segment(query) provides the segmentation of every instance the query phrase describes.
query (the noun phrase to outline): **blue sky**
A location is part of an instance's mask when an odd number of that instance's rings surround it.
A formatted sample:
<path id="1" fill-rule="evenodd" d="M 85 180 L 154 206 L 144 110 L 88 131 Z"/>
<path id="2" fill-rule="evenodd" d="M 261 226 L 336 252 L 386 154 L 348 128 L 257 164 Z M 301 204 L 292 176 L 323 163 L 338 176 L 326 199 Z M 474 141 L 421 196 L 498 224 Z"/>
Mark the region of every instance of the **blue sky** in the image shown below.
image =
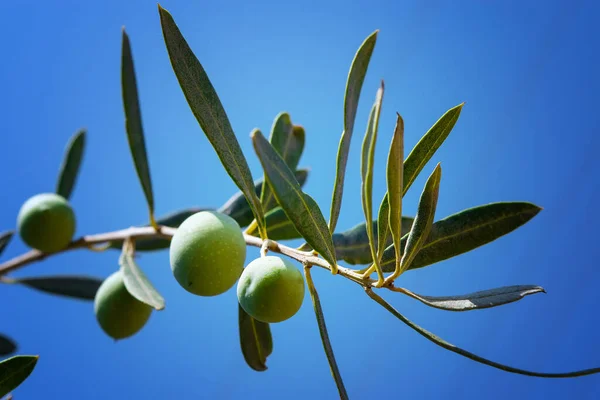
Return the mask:
<path id="1" fill-rule="evenodd" d="M 342 127 L 343 93 L 348 69 L 358 45 L 376 28 L 380 33 L 360 102 L 339 231 L 361 222 L 359 152 L 368 112 L 381 78 L 387 85 L 376 157 L 374 195 L 379 200 L 385 191 L 384 167 L 397 111 L 404 116 L 408 150 L 447 109 L 466 101 L 456 128 L 405 197 L 404 213 L 412 216 L 426 178 L 440 160 L 443 170 L 436 220 L 469 207 L 496 201 L 530 201 L 545 208 L 531 222 L 511 234 L 473 252 L 402 276 L 399 284 L 425 295 L 451 295 L 515 284 L 539 284 L 549 292 L 495 309 L 456 314 L 432 309 L 400 295 L 385 293 L 385 298 L 414 321 L 459 346 L 500 362 L 532 370 L 561 371 L 600 366 L 600 346 L 596 338 L 599 271 L 596 232 L 600 217 L 596 203 L 600 190 L 594 164 L 600 144 L 597 94 L 600 90 L 597 23 L 600 7 L 593 1 L 561 2 L 399 2 L 389 1 L 251 2 L 204 2 L 166 1 L 160 4 L 170 11 L 208 73 L 224 105 L 256 179 L 262 174 L 248 136 L 255 126 L 267 133 L 276 114 L 285 110 L 306 129 L 307 143 L 300 165 L 312 168 L 305 190 L 318 201 L 327 218 L 335 168 L 335 155 Z M 0 210 L 0 230 L 14 228 L 21 203 L 36 193 L 53 190 L 67 138 L 82 126 L 88 128 L 86 155 L 72 201 L 77 214 L 77 234 L 99 233 L 146 222 L 147 210 L 127 147 L 119 75 L 121 27 L 125 26 L 132 42 L 158 216 L 188 206 L 219 206 L 237 189 L 223 169 L 185 101 L 167 57 L 155 1 L 91 2 L 2 2 L 0 85 L 1 126 L 0 169 L 4 171 Z M 178 287 L 169 270 L 168 252 L 145 254 L 138 260 L 167 302 L 166 310 L 153 314 L 145 329 L 133 338 L 114 344 L 96 325 L 92 304 L 54 297 L 13 286 L 0 287 L 2 318 L 0 331 L 17 339 L 23 354 L 40 354 L 40 362 L 29 380 L 15 392 L 15 398 L 105 399 L 110 398 L 336 398 L 337 394 L 321 344 L 308 293 L 298 315 L 272 327 L 275 342 L 266 373 L 253 372 L 245 365 L 238 345 L 235 289 L 215 298 L 197 298 Z M 487 367 L 447 352 L 424 340 L 367 298 L 357 286 L 319 269 L 314 273 L 337 358 L 351 399 L 384 396 L 426 399 L 451 398 L 566 398 L 591 399 L 600 397 L 600 376 L 555 380 L 517 376 Z M 58 256 L 16 272 L 15 277 L 77 272 L 104 277 L 117 268 L 118 251 L 98 254 L 79 251 Z M 21 254 L 27 248 L 16 238 L 1 258 Z M 259 254 L 251 248 L 248 261 Z"/>

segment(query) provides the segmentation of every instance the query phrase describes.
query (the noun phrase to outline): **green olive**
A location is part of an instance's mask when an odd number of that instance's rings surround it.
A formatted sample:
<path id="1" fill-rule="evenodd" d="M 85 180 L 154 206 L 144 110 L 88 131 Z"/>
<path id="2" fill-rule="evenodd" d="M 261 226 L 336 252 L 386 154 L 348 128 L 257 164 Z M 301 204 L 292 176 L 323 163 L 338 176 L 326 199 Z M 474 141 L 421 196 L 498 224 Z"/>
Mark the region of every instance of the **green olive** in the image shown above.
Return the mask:
<path id="1" fill-rule="evenodd" d="M 148 320 L 152 312 L 152 307 L 134 298 L 126 289 L 121 271 L 119 270 L 108 277 L 101 285 L 95 295 L 94 308 L 97 320 L 100 326 L 106 334 L 115 339 L 123 339 L 131 336 L 141 330 Z"/>
<path id="2" fill-rule="evenodd" d="M 75 214 L 68 201 L 63 197 L 57 194 L 51 193 L 41 193 L 30 198 L 22 205 L 17 218 L 17 229 L 22 240 L 30 247 L 45 253 L 53 253 L 62 250 L 67 247 L 74 235 L 76 226 Z"/>
<path id="3" fill-rule="evenodd" d="M 290 261 L 274 256 L 266 256 L 254 260 L 244 269 L 237 286 L 237 294 L 239 303 L 246 312 L 254 318 L 260 321 L 270 323 L 280 322 L 289 319 L 298 312 L 303 302 L 305 289 L 304 279 L 301 273 Z"/>
<path id="4" fill-rule="evenodd" d="M 232 218 L 227 215 L 213 211 L 202 211 L 188 217 L 178 228 L 172 239 L 170 247 L 170 260 L 171 268 L 175 278 L 182 287 L 189 292 L 201 296 L 215 296 L 223 293 L 232 288 L 242 272 L 246 255 L 246 244 L 239 224 Z"/>

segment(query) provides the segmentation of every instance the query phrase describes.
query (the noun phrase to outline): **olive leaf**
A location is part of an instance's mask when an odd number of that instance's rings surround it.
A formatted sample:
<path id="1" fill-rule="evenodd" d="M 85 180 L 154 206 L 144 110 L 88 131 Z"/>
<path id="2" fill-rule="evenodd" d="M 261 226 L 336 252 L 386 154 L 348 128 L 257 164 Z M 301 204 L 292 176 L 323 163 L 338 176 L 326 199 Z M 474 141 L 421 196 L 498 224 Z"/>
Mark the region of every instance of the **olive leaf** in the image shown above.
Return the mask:
<path id="1" fill-rule="evenodd" d="M 190 107 L 199 124 L 213 147 L 227 172 L 238 187 L 244 194 L 256 219 L 261 238 L 266 238 L 266 230 L 263 210 L 259 198 L 254 189 L 254 184 L 251 172 L 222 104 L 212 84 L 203 67 L 192 51 L 179 29 L 170 13 L 159 5 L 160 18 L 164 39 L 172 66 L 181 88 Z"/>
<path id="2" fill-rule="evenodd" d="M 282 208 L 278 206 L 265 214 L 265 218 L 267 225 L 267 231 L 269 239 L 281 241 L 282 240 L 289 240 L 303 238 L 296 229 L 294 225 L 289 219 Z M 253 236 L 257 236 L 256 232 L 246 232 Z"/>
<path id="3" fill-rule="evenodd" d="M 470 251 L 495 240 L 513 231 L 526 223 L 539 213 L 542 208 L 527 202 L 498 202 L 467 209 L 436 222 L 432 226 L 428 237 L 421 249 L 413 260 L 408 269 L 414 269 L 424 267 Z M 394 249 L 391 245 L 385 250 L 382 260 L 382 269 L 387 272 L 394 271 L 395 253 Z M 406 246 L 407 235 L 402 238 L 402 247 Z"/>
<path id="4" fill-rule="evenodd" d="M 218 209 L 219 212 L 226 214 L 235 219 L 241 227 L 244 227 L 251 223 L 254 217 L 246 199 L 242 192 L 237 192 Z M 303 187 L 307 179 L 309 173 L 309 169 L 297 169 L 294 174 L 301 187 Z M 255 186 L 255 190 L 258 196 L 262 190 L 263 180 L 261 179 L 256 181 Z"/>
<path id="5" fill-rule="evenodd" d="M 59 171 L 59 175 L 56 187 L 56 193 L 65 198 L 65 199 L 69 199 L 76 182 L 82 159 L 86 140 L 86 129 L 81 129 L 74 134 L 70 139 L 67 145 L 64 159 L 63 160 Z"/>
<path id="6" fill-rule="evenodd" d="M 14 278 L 9 280 L 9 283 L 21 284 L 34 289 L 48 293 L 58 295 L 85 300 L 94 300 L 95 295 L 103 280 L 98 278 L 87 276 L 70 276 L 64 275 L 62 276 L 28 277 L 24 278 Z"/>
<path id="7" fill-rule="evenodd" d="M 512 367 L 492 361 L 458 347 L 446 341 L 411 321 L 395 309 L 381 297 L 368 288 L 366 294 L 374 300 L 402 322 L 421 335 L 435 344 L 445 349 L 475 361 L 504 371 L 522 375 L 549 378 L 566 378 L 589 375 L 593 374 L 600 373 L 600 368 L 594 368 L 576 371 L 560 373 L 546 373 L 530 371 Z"/>
<path id="8" fill-rule="evenodd" d="M 273 240 L 289 240 L 302 238 L 302 237 L 281 207 L 277 207 L 269 212 L 265 215 L 267 226 L 268 237 Z"/>
<path id="9" fill-rule="evenodd" d="M 376 30 L 365 39 L 357 51 L 354 57 L 348 74 L 344 99 L 344 129 L 340 141 L 337 156 L 335 181 L 333 190 L 329 224 L 329 228 L 331 233 L 335 231 L 341 208 L 346 168 L 359 100 L 363 84 L 369 64 L 377 39 L 378 30 Z"/>
<path id="10" fill-rule="evenodd" d="M 15 341 L 11 338 L 5 335 L 1 334 L 0 335 L 0 356 L 5 356 L 9 355 L 13 353 L 17 350 L 17 345 Z"/>
<path id="11" fill-rule="evenodd" d="M 427 163 L 449 135 L 456 123 L 458 119 L 464 103 L 452 108 L 445 113 L 428 131 L 419 141 L 412 150 L 404 162 L 403 167 L 403 195 L 406 193 L 414 181 Z"/>
<path id="12" fill-rule="evenodd" d="M 10 230 L 11 231 L 7 231 L 0 233 L 0 255 L 2 254 L 4 250 L 7 246 L 12 238 L 14 231 Z"/>
<path id="13" fill-rule="evenodd" d="M 238 303 L 238 319 L 240 342 L 242 353 L 247 364 L 254 370 L 259 371 L 263 371 L 267 370 L 266 362 L 267 358 L 272 352 L 273 346 L 272 337 L 269 324 L 255 319 L 248 315 Z"/>
<path id="14" fill-rule="evenodd" d="M 157 310 L 163 310 L 165 307 L 165 302 L 163 297 L 158 292 L 150 282 L 144 273 L 134 261 L 132 253 L 132 249 L 128 248 L 126 240 L 123 251 L 119 259 L 119 264 L 123 274 L 124 285 L 129 293 L 138 300 L 149 305 Z"/>
<path id="15" fill-rule="evenodd" d="M 18 387 L 28 378 L 36 366 L 39 356 L 27 355 L 17 355 L 0 362 L 0 398 L 15 390 Z"/>
<path id="16" fill-rule="evenodd" d="M 366 224 L 363 222 L 343 232 L 332 235 L 333 242 L 336 250 L 336 257 L 352 265 L 362 265 L 372 263 L 372 257 L 366 229 Z M 402 216 L 402 230 L 403 234 L 407 234 L 411 229 L 414 219 L 413 217 Z M 393 244 L 391 236 L 389 234 L 385 244 L 386 248 Z M 378 221 L 373 221 L 374 232 L 378 232 Z M 379 240 L 377 236 L 375 239 L 379 246 Z"/>
<path id="17" fill-rule="evenodd" d="M 129 38 L 124 28 L 122 34 L 122 57 L 121 68 L 122 94 L 125 116 L 125 123 L 128 142 L 134 163 L 136 171 L 145 195 L 149 210 L 150 222 L 155 227 L 154 214 L 154 202 L 152 185 L 143 129 L 134 64 Z"/>
<path id="18" fill-rule="evenodd" d="M 272 127 L 269 141 L 273 147 L 279 154 L 291 170 L 295 171 L 303 151 L 305 140 L 305 130 L 300 126 L 293 126 L 289 113 L 283 112 L 276 116 Z M 276 201 L 268 185 L 263 185 L 260 197 L 264 210 L 268 211 L 277 205 Z"/>
<path id="19" fill-rule="evenodd" d="M 388 194 L 386 193 L 380 205 L 379 210 L 377 222 L 377 236 L 373 238 L 376 244 L 377 251 L 376 253 L 379 260 L 380 260 L 387 245 L 389 235 L 390 231 L 389 226 L 389 214 L 390 210 L 388 198 Z M 380 237 L 383 240 L 379 240 Z"/>
<path id="20" fill-rule="evenodd" d="M 382 210 L 380 209 L 379 220 L 388 216 L 389 229 L 392 237 L 395 250 L 395 256 L 397 260 L 401 260 L 402 254 L 402 248 L 401 244 L 402 234 L 402 209 L 403 187 L 403 171 L 404 149 L 404 123 L 401 116 L 397 113 L 397 120 L 389 152 L 386 174 L 387 186 L 387 192 L 384 201 L 388 201 L 389 212 L 381 216 Z M 394 275 L 399 275 L 401 268 L 400 263 L 396 263 L 395 268 Z M 380 244 L 378 251 L 378 257 L 382 257 L 384 250 Z M 382 203 L 381 209 L 385 205 Z"/>
<path id="21" fill-rule="evenodd" d="M 330 368 L 331 373 L 334 378 L 339 393 L 340 399 L 349 399 L 336 361 L 336 360 L 328 333 L 324 316 L 318 293 L 315 286 L 310 272 L 310 268 L 305 267 L 304 270 L 309 291 L 313 305 L 322 342 Z"/>
<path id="22" fill-rule="evenodd" d="M 333 273 L 337 273 L 337 263 L 332 238 L 324 218 L 318 205 L 313 198 L 303 192 L 298 182 L 284 161 L 262 134 L 259 130 L 255 129 L 251 134 L 253 146 L 264 170 L 266 180 L 272 190 L 277 201 L 297 230 L 311 247 L 317 251 L 330 265 Z"/>
<path id="23" fill-rule="evenodd" d="M 428 237 L 435 215 L 439 193 L 439 188 L 441 177 L 441 167 L 439 162 L 433 172 L 428 179 L 420 198 L 418 208 L 412 228 L 408 235 L 406 246 L 404 248 L 405 250 L 400 263 L 401 272 L 405 271 L 409 268 L 411 263 L 423 246 Z"/>
<path id="24" fill-rule="evenodd" d="M 461 295 L 453 296 L 426 296 L 418 294 L 404 288 L 399 291 L 431 307 L 451 311 L 465 311 L 483 309 L 495 307 L 514 302 L 522 299 L 526 296 L 538 293 L 546 293 L 542 287 L 534 285 L 513 285 Z"/>
<path id="25" fill-rule="evenodd" d="M 384 85 L 382 81 L 369 116 L 369 120 L 362 147 L 361 170 L 361 197 L 367 232 L 374 266 L 380 281 L 384 280 L 377 253 L 377 246 L 374 238 L 375 236 L 372 224 L 372 197 L 373 175 L 374 159 L 380 114 L 384 90 Z"/>

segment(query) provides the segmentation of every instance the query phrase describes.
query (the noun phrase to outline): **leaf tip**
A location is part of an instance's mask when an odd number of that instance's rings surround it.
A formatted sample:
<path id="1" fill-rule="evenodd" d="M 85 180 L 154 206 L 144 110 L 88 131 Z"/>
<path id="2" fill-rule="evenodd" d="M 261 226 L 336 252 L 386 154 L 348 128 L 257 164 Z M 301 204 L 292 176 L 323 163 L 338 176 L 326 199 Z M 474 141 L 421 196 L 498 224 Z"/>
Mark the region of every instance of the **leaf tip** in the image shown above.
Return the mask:
<path id="1" fill-rule="evenodd" d="M 250 136 L 250 138 L 253 140 L 258 136 L 262 134 L 260 130 L 261 129 L 255 128 L 251 131 Z"/>

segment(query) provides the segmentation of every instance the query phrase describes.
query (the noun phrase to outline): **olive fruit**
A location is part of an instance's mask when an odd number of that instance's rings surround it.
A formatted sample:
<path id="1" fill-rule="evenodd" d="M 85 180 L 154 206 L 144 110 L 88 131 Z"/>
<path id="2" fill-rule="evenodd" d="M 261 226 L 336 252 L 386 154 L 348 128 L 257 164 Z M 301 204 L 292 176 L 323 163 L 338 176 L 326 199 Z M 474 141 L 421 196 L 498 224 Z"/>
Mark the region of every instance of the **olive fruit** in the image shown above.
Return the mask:
<path id="1" fill-rule="evenodd" d="M 76 224 L 74 211 L 68 201 L 63 197 L 54 193 L 42 193 L 33 196 L 23 203 L 17 218 L 17 229 L 22 240 L 30 247 L 45 253 L 53 253 L 62 250 L 67 247 L 72 239 L 75 232 Z"/>
<path id="2" fill-rule="evenodd" d="M 242 272 L 246 255 L 246 247 L 245 240 L 238 223 L 232 218 L 225 214 L 213 211 L 201 211 L 190 216 L 179 226 L 171 241 L 170 250 L 170 260 L 171 268 L 175 278 L 182 287 L 189 292 L 201 296 L 215 296 L 223 293 L 232 288 Z"/>
<path id="3" fill-rule="evenodd" d="M 100 326 L 106 334 L 115 339 L 123 339 L 131 336 L 141 330 L 148 320 L 152 312 L 152 307 L 138 300 L 129 293 L 125 286 L 122 274 L 120 270 L 106 278 L 97 291 L 95 296 L 94 307 L 96 318 Z"/>
<path id="4" fill-rule="evenodd" d="M 281 322 L 290 318 L 297 313 L 303 303 L 305 287 L 303 275 L 290 261 L 274 256 L 266 256 L 254 260 L 244 269 L 237 286 L 237 294 L 239 303 L 248 314 L 257 320 L 269 323 Z"/>

